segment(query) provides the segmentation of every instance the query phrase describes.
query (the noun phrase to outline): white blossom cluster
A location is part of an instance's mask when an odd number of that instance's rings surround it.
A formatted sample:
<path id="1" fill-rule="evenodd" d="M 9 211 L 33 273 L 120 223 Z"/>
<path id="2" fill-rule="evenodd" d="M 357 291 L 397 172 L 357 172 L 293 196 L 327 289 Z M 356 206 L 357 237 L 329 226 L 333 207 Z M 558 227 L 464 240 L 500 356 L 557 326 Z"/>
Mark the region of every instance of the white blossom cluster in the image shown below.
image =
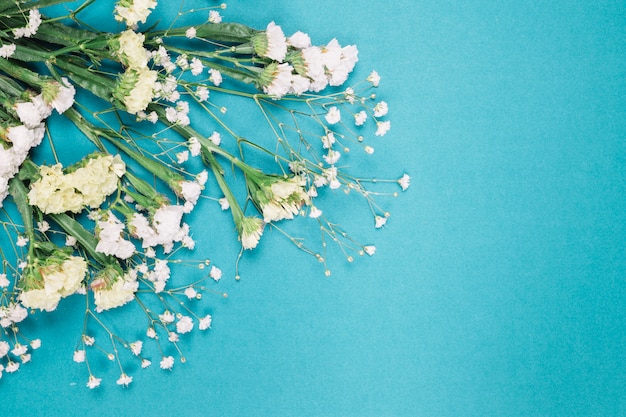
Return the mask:
<path id="1" fill-rule="evenodd" d="M 22 101 L 15 104 L 14 109 L 19 123 L 4 129 L 0 126 L 0 208 L 8 193 L 8 182 L 13 178 L 28 155 L 31 148 L 38 146 L 42 141 L 45 131 L 44 121 L 49 117 L 54 109 L 61 114 L 73 105 L 75 90 L 66 78 L 62 78 L 62 83 L 55 81 L 48 82 L 40 94 L 32 96 L 29 101 Z M 2 146 L 2 139 L 8 145 Z"/>
<path id="2" fill-rule="evenodd" d="M 306 180 L 299 176 L 295 176 L 288 179 L 275 181 L 269 187 L 265 187 L 264 192 L 270 199 L 265 202 L 261 202 L 261 207 L 264 223 L 286 219 L 293 219 L 298 213 L 303 204 L 308 204 L 310 201 L 309 195 L 305 192 L 304 186 L 306 185 Z"/>
<path id="3" fill-rule="evenodd" d="M 190 229 L 186 223 L 181 224 L 183 215 L 185 211 L 184 206 L 178 205 L 165 205 L 158 208 L 150 218 L 142 213 L 136 212 L 130 219 L 128 223 L 129 229 L 133 237 L 141 240 L 141 245 L 144 249 L 162 246 L 164 253 L 168 253 L 172 250 L 174 243 L 181 242 L 183 246 L 193 250 L 195 244 L 193 240 L 189 235 Z"/>
<path id="4" fill-rule="evenodd" d="M 136 28 L 138 23 L 145 23 L 147 18 L 155 7 L 157 6 L 157 2 L 154 0 L 121 0 L 115 7 L 115 18 L 117 21 L 124 22 L 129 27 Z"/>
<path id="5" fill-rule="evenodd" d="M 255 51 L 261 56 L 269 58 L 275 61 L 267 65 L 261 78 L 261 82 L 264 92 L 275 98 L 280 98 L 287 94 L 294 94 L 299 95 L 308 91 L 318 92 L 329 86 L 340 86 L 346 81 L 358 60 L 358 48 L 353 45 L 342 47 L 336 39 L 332 39 L 329 43 L 323 46 L 312 46 L 310 36 L 299 31 L 287 39 L 280 27 L 272 21 L 267 27 L 265 33 L 254 38 Z"/>

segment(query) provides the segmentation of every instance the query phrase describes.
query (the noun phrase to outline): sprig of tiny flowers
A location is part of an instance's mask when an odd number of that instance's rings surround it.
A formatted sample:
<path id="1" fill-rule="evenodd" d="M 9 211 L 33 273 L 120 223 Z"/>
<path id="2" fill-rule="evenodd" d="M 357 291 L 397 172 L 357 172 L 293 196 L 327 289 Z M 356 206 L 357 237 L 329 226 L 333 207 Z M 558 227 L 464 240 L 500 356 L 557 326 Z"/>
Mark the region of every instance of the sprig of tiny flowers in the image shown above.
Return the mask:
<path id="1" fill-rule="evenodd" d="M 92 3 L 86 2 L 67 16 L 48 19 L 38 9 L 63 0 L 33 0 L 25 3 L 16 0 L 1 5 L 3 27 L 0 32 L 0 207 L 7 205 L 0 217 L 14 254 L 0 246 L 4 269 L 0 275 L 0 317 L 5 339 L 0 340 L 0 371 L 12 372 L 31 359 L 27 349 L 39 347 L 40 341 L 25 339 L 18 326 L 29 310 L 53 311 L 66 296 L 85 295 L 84 326 L 72 358 L 88 368 L 87 387 L 96 388 L 102 383 L 88 358 L 101 353 L 119 366 L 118 385 L 127 386 L 134 380 L 125 363 L 128 352 L 144 369 L 152 363 L 142 341 L 125 337 L 107 322 L 106 311 L 123 307 L 132 315 L 131 304 L 147 317 L 146 338 L 156 341 L 161 369 L 172 369 L 175 355 L 186 361 L 179 344 L 179 335 L 210 328 L 212 315 L 194 303 L 206 288 L 204 278 L 221 279 L 222 271 L 207 260 L 199 264 L 200 269 L 211 267 L 207 277 L 180 284 L 169 267 L 183 262 L 174 257 L 182 249 L 193 250 L 196 245 L 184 216 L 191 214 L 202 196 L 213 200 L 231 214 L 243 252 L 258 247 L 266 227 L 273 227 L 324 264 L 328 276 L 325 235 L 337 244 L 349 262 L 353 253 L 373 255 L 377 247 L 360 243 L 324 215 L 318 196 L 338 189 L 363 195 L 378 229 L 384 226 L 390 214 L 376 203 L 376 196 L 398 194 L 370 190 L 371 185 L 396 182 L 403 192 L 411 184 L 407 173 L 396 180 L 358 178 L 338 164 L 355 145 L 371 156 L 375 151 L 367 136 L 382 137 L 389 132 L 388 105 L 370 92 L 379 86 L 380 76 L 374 70 L 363 83 L 343 87 L 359 58 L 356 45 L 341 46 L 335 38 L 321 46 L 313 45 L 308 34 L 299 31 L 288 37 L 274 21 L 259 31 L 238 23 L 223 23 L 218 9 L 210 9 L 205 24 L 140 31 L 157 5 L 155 0 L 119 0 L 112 9 L 114 19 L 125 24 L 127 29 L 115 34 L 97 31 L 81 23 L 77 16 Z M 44 139 L 46 121 L 55 112 L 72 121 L 96 150 L 70 166 L 38 163 L 34 150 Z M 227 108 L 219 104 L 220 94 L 252 101 L 273 133 L 273 140 L 243 138 L 225 117 Z M 281 224 L 302 214 L 317 221 L 322 233 L 321 251 L 288 234 Z M 76 100 L 76 90 L 88 91 L 112 107 L 97 111 Z M 239 188 L 226 173 L 228 166 L 244 175 L 245 196 L 232 191 Z M 215 122 L 208 130 L 192 120 L 193 109 L 203 111 L 205 120 Z M 55 156 L 63 149 L 63 138 L 48 137 Z M 217 194 L 209 196 L 204 187 L 210 176 L 217 183 Z M 269 155 L 276 165 L 260 168 L 257 156 Z M 13 221 L 11 211 L 19 213 L 20 221 Z M 198 172 L 194 159 L 205 165 Z"/>

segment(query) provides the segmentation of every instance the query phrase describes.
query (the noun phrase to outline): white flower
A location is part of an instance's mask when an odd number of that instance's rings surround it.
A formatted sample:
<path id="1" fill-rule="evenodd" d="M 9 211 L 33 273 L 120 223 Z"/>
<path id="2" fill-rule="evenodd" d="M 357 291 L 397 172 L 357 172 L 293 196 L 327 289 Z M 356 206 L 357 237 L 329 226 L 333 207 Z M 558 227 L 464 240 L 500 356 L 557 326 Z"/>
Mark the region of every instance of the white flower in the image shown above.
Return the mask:
<path id="1" fill-rule="evenodd" d="M 187 287 L 184 292 L 185 296 L 187 296 L 188 299 L 196 299 L 196 298 L 198 294 L 196 290 L 192 287 Z"/>
<path id="2" fill-rule="evenodd" d="M 378 121 L 377 124 L 377 129 L 375 133 L 376 136 L 384 136 L 390 129 L 390 121 L 386 121 L 382 122 Z"/>
<path id="3" fill-rule="evenodd" d="M 15 372 L 19 369 L 20 365 L 18 362 L 10 361 L 5 368 L 5 371 L 9 373 L 11 373 Z"/>
<path id="4" fill-rule="evenodd" d="M 24 27 L 13 29 L 13 33 L 16 40 L 17 39 L 24 37 L 28 38 L 33 36 L 37 31 L 41 23 L 41 15 L 38 9 L 30 9 L 29 14 L 27 25 Z"/>
<path id="5" fill-rule="evenodd" d="M 28 348 L 27 345 L 23 345 L 18 342 L 18 343 L 15 344 L 13 350 L 12 348 L 11 352 L 13 355 L 18 356 L 22 355 L 26 353 Z"/>
<path id="6" fill-rule="evenodd" d="M 95 338 L 91 336 L 83 335 L 82 339 L 86 346 L 93 346 L 95 342 Z"/>
<path id="7" fill-rule="evenodd" d="M 212 278 L 216 281 L 218 281 L 221 279 L 222 275 L 222 270 L 215 266 L 212 266 L 212 267 L 209 274 L 211 278 Z"/>
<path id="8" fill-rule="evenodd" d="M 215 131 L 214 131 L 208 139 L 214 144 L 218 147 L 221 143 L 221 136 L 219 132 Z"/>
<path id="9" fill-rule="evenodd" d="M 183 316 L 177 321 L 176 326 L 176 331 L 180 334 L 184 334 L 189 332 L 193 329 L 194 325 L 192 318 L 188 316 Z"/>
<path id="10" fill-rule="evenodd" d="M 145 110 L 148 105 L 153 99 L 155 86 L 158 76 L 157 72 L 146 67 L 137 69 L 129 68 L 125 73 L 136 79 L 135 83 L 131 91 L 123 97 L 123 102 L 128 113 L 133 114 Z"/>
<path id="11" fill-rule="evenodd" d="M 200 154 L 201 150 L 201 145 L 199 141 L 196 137 L 192 137 L 187 141 L 187 145 L 190 151 L 192 156 L 197 156 Z"/>
<path id="12" fill-rule="evenodd" d="M 196 37 L 196 31 L 195 27 L 190 27 L 186 30 L 185 35 L 186 37 L 190 39 L 192 39 Z"/>
<path id="13" fill-rule="evenodd" d="M 177 333 L 173 332 L 169 332 L 168 337 L 168 341 L 175 343 L 179 341 L 179 336 Z"/>
<path id="14" fill-rule="evenodd" d="M 164 313 L 159 315 L 159 319 L 164 323 L 168 324 L 174 322 L 175 318 L 175 316 L 168 310 L 167 309 Z"/>
<path id="15" fill-rule="evenodd" d="M 306 77 L 304 77 L 298 74 L 293 74 L 291 80 L 291 85 L 289 93 L 297 95 L 301 95 L 309 89 L 310 85 L 310 80 Z"/>
<path id="16" fill-rule="evenodd" d="M 380 228 L 384 226 L 386 223 L 388 218 L 380 216 L 375 216 L 375 226 L 376 228 Z"/>
<path id="17" fill-rule="evenodd" d="M 222 82 L 223 80 L 220 71 L 211 68 L 210 70 L 209 68 L 209 75 L 210 73 L 209 79 L 215 86 L 219 86 Z"/>
<path id="18" fill-rule="evenodd" d="M 40 348 L 41 346 L 41 340 L 39 339 L 33 339 L 30 344 L 32 349 L 35 350 Z"/>
<path id="19" fill-rule="evenodd" d="M 43 289 L 34 289 L 32 290 L 22 292 L 19 296 L 19 300 L 25 307 L 40 309 L 49 312 L 55 310 L 62 296 L 57 292 L 49 293 Z"/>
<path id="20" fill-rule="evenodd" d="M 186 201 L 191 203 L 191 204 L 195 205 L 201 193 L 202 189 L 201 185 L 194 181 L 183 181 L 180 183 L 181 191 L 181 195 Z"/>
<path id="21" fill-rule="evenodd" d="M 155 330 L 153 327 L 149 327 L 146 332 L 146 335 L 148 338 L 155 339 L 157 335 Z"/>
<path id="22" fill-rule="evenodd" d="M 5 357 L 8 353 L 10 349 L 10 345 L 5 341 L 3 340 L 1 341 L 0 342 L 0 358 L 1 358 Z"/>
<path id="23" fill-rule="evenodd" d="M 200 319 L 199 322 L 199 329 L 201 330 L 205 330 L 211 327 L 212 319 L 211 315 L 206 315 L 206 316 Z"/>
<path id="24" fill-rule="evenodd" d="M 123 277 L 119 277 L 109 288 L 94 291 L 94 300 L 96 307 L 96 311 L 99 312 L 122 306 L 133 300 L 138 287 L 138 281 L 132 279 L 127 272 Z"/>
<path id="25" fill-rule="evenodd" d="M 328 109 L 327 115 L 326 113 L 325 117 L 326 121 L 331 125 L 338 123 L 341 119 L 341 115 L 340 111 L 337 106 L 333 106 Z"/>
<path id="26" fill-rule="evenodd" d="M 371 72 L 367 78 L 367 82 L 368 80 L 374 87 L 378 87 L 379 85 L 380 80 L 380 76 L 375 70 Z"/>
<path id="27" fill-rule="evenodd" d="M 131 343 L 130 343 L 129 347 L 130 347 L 132 353 L 136 356 L 140 355 L 142 350 L 143 344 L 143 342 L 141 341 L 136 341 Z"/>
<path id="28" fill-rule="evenodd" d="M 73 354 L 73 361 L 79 363 L 81 363 L 85 361 L 86 354 L 85 350 L 75 350 Z"/>
<path id="29" fill-rule="evenodd" d="M 37 222 L 37 229 L 42 233 L 44 233 L 50 229 L 50 226 L 48 222 L 44 220 L 40 222 Z"/>
<path id="30" fill-rule="evenodd" d="M 230 207 L 229 203 L 227 198 L 223 197 L 218 200 L 218 201 L 222 210 L 228 210 Z"/>
<path id="31" fill-rule="evenodd" d="M 326 135 L 322 136 L 322 140 L 323 148 L 326 149 L 331 148 L 332 146 L 336 141 L 336 139 L 333 132 L 328 132 Z"/>
<path id="32" fill-rule="evenodd" d="M 138 33 L 132 30 L 126 30 L 119 35 L 118 39 L 119 45 L 119 49 L 117 50 L 117 54 L 121 59 L 122 64 L 131 68 L 143 68 L 148 66 L 149 52 L 144 47 L 145 35 L 142 33 Z"/>
<path id="33" fill-rule="evenodd" d="M 365 111 L 360 111 L 360 112 L 354 115 L 355 123 L 356 126 L 360 126 L 364 124 L 367 119 L 367 115 Z"/>
<path id="34" fill-rule="evenodd" d="M 120 378 L 115 382 L 119 385 L 122 385 L 127 386 L 132 382 L 133 378 L 124 373 L 123 372 L 120 376 Z"/>
<path id="35" fill-rule="evenodd" d="M 381 101 L 374 106 L 374 116 L 376 117 L 380 117 L 385 116 L 388 112 L 388 106 L 386 102 L 385 101 Z"/>
<path id="36" fill-rule="evenodd" d="M 293 68 L 290 64 L 286 63 L 277 64 L 273 63 L 266 68 L 266 71 L 271 79 L 268 85 L 263 85 L 263 91 L 275 99 L 280 98 L 287 94 L 292 89 Z"/>
<path id="37" fill-rule="evenodd" d="M 98 378 L 93 375 L 90 375 L 88 380 L 87 384 L 86 384 L 88 388 L 93 389 L 99 387 L 101 382 L 101 378 Z"/>
<path id="38" fill-rule="evenodd" d="M 197 76 L 203 72 L 204 66 L 201 61 L 197 58 L 193 57 L 191 61 L 190 67 L 192 75 Z"/>
<path id="39" fill-rule="evenodd" d="M 397 180 L 402 189 L 402 191 L 406 191 L 409 187 L 410 185 L 410 177 L 409 175 L 405 173 L 402 177 Z"/>
<path id="40" fill-rule="evenodd" d="M 195 93 L 197 98 L 201 102 L 208 100 L 209 96 L 209 91 L 207 87 L 203 86 L 198 86 Z"/>
<path id="41" fill-rule="evenodd" d="M 314 219 L 319 217 L 322 215 L 323 211 L 314 206 L 312 206 L 309 213 L 309 217 L 314 218 Z"/>
<path id="42" fill-rule="evenodd" d="M 373 256 L 375 254 L 376 248 L 376 247 L 372 245 L 368 245 L 363 247 L 364 252 L 368 254 L 369 256 Z"/>
<path id="43" fill-rule="evenodd" d="M 147 18 L 150 14 L 152 9 L 153 9 L 157 6 L 157 2 L 154 0 L 120 0 L 115 7 L 115 19 L 118 21 L 124 21 L 128 27 L 136 27 L 139 22 L 145 23 Z"/>
<path id="44" fill-rule="evenodd" d="M 20 235 L 16 241 L 16 246 L 20 247 L 24 247 L 27 245 L 29 240 L 28 237 L 21 235 Z"/>
<path id="45" fill-rule="evenodd" d="M 307 48 L 311 46 L 311 40 L 308 34 L 298 31 L 291 36 L 287 39 L 288 44 L 295 48 L 300 49 Z"/>
<path id="46" fill-rule="evenodd" d="M 165 355 L 160 362 L 160 368 L 166 370 L 168 370 L 172 368 L 174 363 L 174 359 L 173 356 L 169 356 L 165 357 Z"/>
<path id="47" fill-rule="evenodd" d="M 261 55 L 272 59 L 281 63 L 285 58 L 287 51 L 287 42 L 284 34 L 280 26 L 276 25 L 274 22 L 270 22 L 266 29 L 267 44 L 265 46 L 265 50 L 258 51 Z"/>
<path id="48" fill-rule="evenodd" d="M 323 156 L 323 158 L 326 162 L 327 164 L 332 165 L 336 163 L 340 158 L 341 157 L 341 153 L 337 151 L 330 149 L 329 149 L 327 154 Z"/>
<path id="49" fill-rule="evenodd" d="M 143 359 L 141 363 L 141 367 L 144 369 L 150 366 L 151 365 L 151 361 L 147 359 Z"/>
<path id="50" fill-rule="evenodd" d="M 1 288 L 5 288 L 9 286 L 10 284 L 10 282 L 7 277 L 6 273 L 0 273 L 0 286 Z"/>
<path id="51" fill-rule="evenodd" d="M 373 147 L 369 146 L 365 146 L 365 148 L 364 149 L 367 154 L 371 154 L 370 155 L 374 153 L 374 151 L 375 151 Z"/>
<path id="52" fill-rule="evenodd" d="M 189 151 L 187 150 L 177 153 L 176 154 L 177 161 L 180 165 L 181 164 L 187 161 L 189 157 Z"/>
<path id="53" fill-rule="evenodd" d="M 221 23 L 222 19 L 222 17 L 219 12 L 215 10 L 211 10 L 209 13 L 209 16 L 208 21 L 211 23 Z"/>
<path id="54" fill-rule="evenodd" d="M 16 46 L 15 44 L 6 44 L 1 47 L 0 48 L 0 57 L 4 58 L 8 58 L 12 56 L 15 52 Z"/>

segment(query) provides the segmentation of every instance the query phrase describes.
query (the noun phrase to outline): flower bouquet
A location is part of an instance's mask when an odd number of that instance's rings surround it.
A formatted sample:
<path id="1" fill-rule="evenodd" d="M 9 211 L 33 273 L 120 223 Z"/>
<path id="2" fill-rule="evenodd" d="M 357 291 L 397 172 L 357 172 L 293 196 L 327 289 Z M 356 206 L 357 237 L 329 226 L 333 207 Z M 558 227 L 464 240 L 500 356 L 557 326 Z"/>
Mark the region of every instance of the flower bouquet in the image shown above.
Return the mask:
<path id="1" fill-rule="evenodd" d="M 236 264 L 245 252 L 256 248 L 269 228 L 285 235 L 297 248 L 318 258 L 328 276 L 327 241 L 336 245 L 350 262 L 355 255 L 374 254 L 375 246 L 360 243 L 324 215 L 323 204 L 332 204 L 338 190 L 362 196 L 371 211 L 373 227 L 382 228 L 389 214 L 374 201 L 377 195 L 397 195 L 397 191 L 374 191 L 369 188 L 389 185 L 406 191 L 409 175 L 391 180 L 362 179 L 351 174 L 338 161 L 353 148 L 366 156 L 374 153 L 369 136 L 384 136 L 390 129 L 387 104 L 372 93 L 381 80 L 375 70 L 364 80 L 349 87 L 344 85 L 358 60 L 357 46 L 343 46 L 335 39 L 323 45 L 313 45 L 310 36 L 300 31 L 289 36 L 273 21 L 260 31 L 239 23 L 223 22 L 223 5 L 179 13 L 197 21 L 163 28 L 149 21 L 156 0 L 123 0 L 110 4 L 111 19 L 117 20 L 118 30 L 104 31 L 83 20 L 94 0 L 70 3 L 60 0 L 0 0 L 0 220 L 5 236 L 0 238 L 2 265 L 0 272 L 0 375 L 17 371 L 41 344 L 40 339 L 27 336 L 20 328 L 31 312 L 53 312 L 66 297 L 85 297 L 84 323 L 72 360 L 86 365 L 86 386 L 96 389 L 102 382 L 93 365 L 101 355 L 119 366 L 118 386 L 132 383 L 129 360 L 144 368 L 156 357 L 162 369 L 172 369 L 177 354 L 184 361 L 179 345 L 181 336 L 196 329 L 209 330 L 213 316 L 199 303 L 210 282 L 219 282 L 223 272 L 207 258 L 191 262 L 185 253 L 196 246 L 189 216 L 202 211 L 201 200 L 209 200 L 228 212 L 241 249 Z M 230 99 L 245 100 L 235 117 L 258 118 L 258 124 L 270 127 L 271 137 L 243 137 L 226 117 Z M 323 240 L 316 247 L 296 237 L 282 224 L 297 217 L 307 217 L 318 226 Z M 139 313 L 145 315 L 140 338 L 123 336 L 108 322 Z M 62 118 L 80 131 L 81 144 L 69 144 L 63 133 L 49 126 Z M 175 274 L 185 264 L 192 265 L 197 274 Z M 147 341 L 155 342 L 155 356 L 143 347 Z M 75 149 L 88 149 L 68 165 L 60 162 L 81 153 Z"/>

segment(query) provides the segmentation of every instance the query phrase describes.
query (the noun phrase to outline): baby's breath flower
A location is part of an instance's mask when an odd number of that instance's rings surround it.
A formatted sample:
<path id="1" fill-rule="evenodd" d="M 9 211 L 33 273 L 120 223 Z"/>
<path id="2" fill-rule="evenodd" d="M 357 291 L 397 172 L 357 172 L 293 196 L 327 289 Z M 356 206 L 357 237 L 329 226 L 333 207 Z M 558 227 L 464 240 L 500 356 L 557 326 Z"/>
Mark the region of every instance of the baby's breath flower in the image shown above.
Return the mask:
<path id="1" fill-rule="evenodd" d="M 14 53 L 16 49 L 16 45 L 14 44 L 5 44 L 0 47 L 0 57 L 5 58 L 10 58 Z"/>
<path id="2" fill-rule="evenodd" d="M 123 385 L 127 387 L 131 383 L 132 383 L 133 378 L 124 373 L 123 372 L 120 376 L 120 378 L 116 381 L 117 385 Z"/>
<path id="3" fill-rule="evenodd" d="M 380 228 L 384 226 L 386 223 L 388 218 L 380 216 L 375 216 L 375 226 L 376 228 Z"/>
<path id="4" fill-rule="evenodd" d="M 209 16 L 208 21 L 211 23 L 221 23 L 222 19 L 222 17 L 219 12 L 215 10 L 211 10 L 209 13 Z"/>
<path id="5" fill-rule="evenodd" d="M 263 57 L 267 57 L 276 61 L 281 62 L 284 60 L 287 52 L 287 41 L 281 27 L 272 22 L 270 22 L 267 27 L 265 32 L 260 33 L 252 39 L 255 51 L 259 55 Z"/>
<path id="6" fill-rule="evenodd" d="M 173 356 L 164 356 L 160 362 L 160 368 L 166 370 L 168 370 L 172 368 L 174 363 L 174 360 Z"/>
<path id="7" fill-rule="evenodd" d="M 402 177 L 397 180 L 398 184 L 401 186 L 402 190 L 402 191 L 406 191 L 409 188 L 410 184 L 410 177 L 409 175 L 405 173 Z"/>
<path id="8" fill-rule="evenodd" d="M 85 350 L 75 350 L 73 354 L 73 361 L 77 363 L 81 363 L 85 361 L 86 355 L 86 354 Z"/>
<path id="9" fill-rule="evenodd" d="M 386 121 L 382 122 L 378 121 L 380 122 L 377 122 L 377 129 L 375 133 L 376 136 L 383 136 L 389 131 L 390 127 L 390 121 Z"/>
<path id="10" fill-rule="evenodd" d="M 216 281 L 218 281 L 221 279 L 222 275 L 222 270 L 215 266 L 212 266 L 210 271 L 209 276 Z"/>
<path id="11" fill-rule="evenodd" d="M 190 39 L 192 39 L 196 37 L 197 32 L 195 27 L 190 27 L 186 30 L 185 35 L 186 37 Z"/>
<path id="12" fill-rule="evenodd" d="M 93 375 L 90 375 L 87 382 L 86 386 L 91 389 L 94 389 L 100 386 L 101 382 L 101 378 L 98 378 Z"/>
<path id="13" fill-rule="evenodd" d="M 341 114 L 339 109 L 337 106 L 333 106 L 328 109 L 327 115 L 326 113 L 325 117 L 326 121 L 331 125 L 333 125 L 337 123 L 341 120 Z"/>
<path id="14" fill-rule="evenodd" d="M 176 331 L 180 334 L 190 333 L 194 326 L 194 324 L 192 318 L 188 316 L 183 316 L 177 321 L 176 326 Z"/>
<path id="15" fill-rule="evenodd" d="M 380 76 L 377 71 L 373 70 L 369 75 L 367 78 L 367 82 L 368 80 L 374 87 L 378 87 L 380 82 Z"/>
<path id="16" fill-rule="evenodd" d="M 206 316 L 200 319 L 199 322 L 199 329 L 201 330 L 205 330 L 210 328 L 212 323 L 212 316 L 210 315 L 206 315 Z"/>

